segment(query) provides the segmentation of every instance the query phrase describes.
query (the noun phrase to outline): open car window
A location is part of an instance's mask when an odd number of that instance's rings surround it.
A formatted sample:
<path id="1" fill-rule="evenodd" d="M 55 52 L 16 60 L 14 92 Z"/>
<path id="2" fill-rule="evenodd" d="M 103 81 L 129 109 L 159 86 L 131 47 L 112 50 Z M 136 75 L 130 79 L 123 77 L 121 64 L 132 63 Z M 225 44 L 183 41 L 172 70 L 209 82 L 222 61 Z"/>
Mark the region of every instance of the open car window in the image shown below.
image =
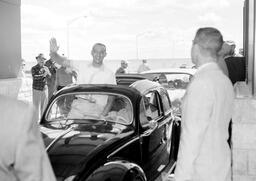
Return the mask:
<path id="1" fill-rule="evenodd" d="M 82 121 L 88 119 L 102 120 L 105 121 L 118 123 L 127 125 L 132 123 L 133 117 L 133 112 L 131 103 L 127 97 L 121 95 L 105 93 L 95 93 L 89 92 L 87 93 L 78 93 L 63 95 L 60 96 L 55 99 L 47 111 L 46 117 L 46 121 L 49 122 L 67 120 L 80 120 Z M 105 110 L 108 110 L 106 114 L 102 115 Z"/>
<path id="2" fill-rule="evenodd" d="M 149 120 L 155 119 L 159 117 L 160 116 L 160 112 L 159 101 L 156 93 L 154 92 L 150 92 L 148 93 L 143 97 L 145 112 L 145 114 Z"/>

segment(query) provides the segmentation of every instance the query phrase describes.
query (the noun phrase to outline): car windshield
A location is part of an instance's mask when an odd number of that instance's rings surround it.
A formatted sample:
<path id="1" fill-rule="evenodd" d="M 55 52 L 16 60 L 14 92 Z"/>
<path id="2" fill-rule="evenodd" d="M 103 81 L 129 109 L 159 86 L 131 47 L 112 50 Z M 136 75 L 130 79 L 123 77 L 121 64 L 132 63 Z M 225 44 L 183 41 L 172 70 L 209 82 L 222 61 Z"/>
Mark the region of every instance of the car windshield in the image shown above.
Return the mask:
<path id="1" fill-rule="evenodd" d="M 123 124 L 127 125 L 132 123 L 133 115 L 132 107 L 131 103 L 127 97 L 121 95 L 105 93 L 95 93 L 90 92 L 86 93 L 78 93 L 62 95 L 56 98 L 51 105 L 50 105 L 46 115 L 46 122 L 63 121 L 67 121 L 69 122 L 73 120 L 78 120 L 82 122 L 88 120 L 98 120 Z"/>

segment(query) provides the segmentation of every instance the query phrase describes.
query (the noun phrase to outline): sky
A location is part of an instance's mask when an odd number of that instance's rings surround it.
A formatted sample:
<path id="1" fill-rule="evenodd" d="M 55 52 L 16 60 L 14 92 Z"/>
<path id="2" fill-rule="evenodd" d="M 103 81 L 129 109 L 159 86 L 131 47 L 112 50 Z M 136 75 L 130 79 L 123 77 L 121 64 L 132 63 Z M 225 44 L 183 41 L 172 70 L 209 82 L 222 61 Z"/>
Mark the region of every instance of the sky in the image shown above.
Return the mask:
<path id="1" fill-rule="evenodd" d="M 21 0 L 21 13 L 22 57 L 27 61 L 35 61 L 35 56 L 40 53 L 44 53 L 47 58 L 49 57 L 49 41 L 51 37 L 55 37 L 60 47 L 59 53 L 76 60 L 87 60 L 91 59 L 91 48 L 95 42 L 99 42 L 104 43 L 107 47 L 107 59 L 140 59 L 145 58 L 149 59 L 166 58 L 189 58 L 191 46 L 196 30 L 201 27 L 215 27 L 221 31 L 225 40 L 234 40 L 237 46 L 237 50 L 242 47 L 243 41 L 243 0 L 42 0 Z"/>

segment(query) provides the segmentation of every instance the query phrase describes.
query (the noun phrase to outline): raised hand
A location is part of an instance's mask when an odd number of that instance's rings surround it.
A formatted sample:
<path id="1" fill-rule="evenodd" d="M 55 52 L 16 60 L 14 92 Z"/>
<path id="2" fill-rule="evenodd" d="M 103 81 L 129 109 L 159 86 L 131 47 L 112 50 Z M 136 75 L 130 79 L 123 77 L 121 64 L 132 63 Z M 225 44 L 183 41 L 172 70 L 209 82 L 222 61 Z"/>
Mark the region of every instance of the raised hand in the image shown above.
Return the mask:
<path id="1" fill-rule="evenodd" d="M 59 50 L 59 46 L 57 44 L 56 37 L 55 39 L 54 37 L 50 39 L 50 53 L 54 53 L 58 51 Z"/>

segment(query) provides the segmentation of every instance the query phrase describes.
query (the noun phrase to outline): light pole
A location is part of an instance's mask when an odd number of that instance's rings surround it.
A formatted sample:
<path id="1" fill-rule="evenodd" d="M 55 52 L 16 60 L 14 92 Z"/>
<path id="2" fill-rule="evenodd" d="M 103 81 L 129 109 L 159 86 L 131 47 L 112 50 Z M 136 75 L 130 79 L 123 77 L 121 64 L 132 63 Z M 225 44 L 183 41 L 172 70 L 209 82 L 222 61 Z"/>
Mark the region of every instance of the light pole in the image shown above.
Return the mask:
<path id="1" fill-rule="evenodd" d="M 69 29 L 71 24 L 77 20 L 81 18 L 87 18 L 87 16 L 80 16 L 76 17 L 72 19 L 67 21 L 67 57 L 69 57 Z"/>

